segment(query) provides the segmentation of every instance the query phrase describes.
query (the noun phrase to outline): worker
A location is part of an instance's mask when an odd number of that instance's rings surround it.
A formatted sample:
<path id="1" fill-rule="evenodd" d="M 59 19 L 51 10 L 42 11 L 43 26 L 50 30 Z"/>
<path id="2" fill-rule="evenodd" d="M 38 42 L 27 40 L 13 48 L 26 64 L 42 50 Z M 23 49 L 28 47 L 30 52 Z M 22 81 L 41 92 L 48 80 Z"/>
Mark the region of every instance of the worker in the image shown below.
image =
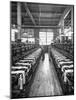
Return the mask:
<path id="1" fill-rule="evenodd" d="M 42 60 L 46 59 L 45 58 L 44 46 L 43 48 L 43 46 L 41 47 L 42 51 Z"/>

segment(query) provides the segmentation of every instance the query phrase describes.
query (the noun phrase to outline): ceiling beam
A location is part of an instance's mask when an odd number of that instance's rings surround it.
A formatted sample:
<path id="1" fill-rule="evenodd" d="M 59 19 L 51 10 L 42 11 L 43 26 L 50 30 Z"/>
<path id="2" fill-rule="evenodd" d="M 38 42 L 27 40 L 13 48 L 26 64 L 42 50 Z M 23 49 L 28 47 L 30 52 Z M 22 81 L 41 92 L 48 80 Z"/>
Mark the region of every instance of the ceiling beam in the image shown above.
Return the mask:
<path id="1" fill-rule="evenodd" d="M 26 11 L 27 11 L 27 13 L 32 21 L 34 25 L 36 25 L 35 21 L 27 5 L 27 3 L 24 3 Z"/>
<path id="2" fill-rule="evenodd" d="M 41 13 L 41 15 L 44 15 L 39 17 L 43 17 L 47 18 L 48 17 L 48 19 L 51 15 L 54 16 L 61 16 L 63 14 L 61 13 L 56 13 L 58 12 L 54 13 L 49 12 L 51 13 L 44 12 L 46 13 L 41 12 Z M 37 16 L 39 16 L 40 14 L 40 13 L 36 12 L 33 13 L 32 11 L 31 15 Z M 27 17 L 28 15 L 28 13 L 26 13 L 22 12 L 21 15 Z M 17 12 L 13 12 L 10 14 L 15 15 L 17 14 Z M 47 17 L 43 16 L 47 14 Z M 50 16 L 48 16 L 48 15 L 49 15 Z M 34 16 L 32 16 L 32 17 L 33 17 Z M 34 21 L 34 18 L 33 19 Z"/>
<path id="3" fill-rule="evenodd" d="M 62 17 L 58 16 L 47 17 L 43 16 L 45 17 L 40 17 L 40 19 L 60 19 Z M 39 16 L 34 16 L 34 20 L 37 19 L 39 19 Z M 27 16 L 22 16 L 27 19 L 29 17 Z"/>
<path id="4" fill-rule="evenodd" d="M 46 11 L 46 12 L 41 11 L 42 16 L 43 15 L 47 14 L 48 15 L 52 15 L 50 14 L 54 15 L 57 14 L 58 15 L 62 15 L 62 13 L 52 12 L 51 11 L 49 12 Z M 32 15 L 36 15 L 40 13 L 36 12 L 32 12 L 31 11 Z"/>
<path id="5" fill-rule="evenodd" d="M 56 4 L 44 3 L 39 3 L 40 6 L 48 6 L 52 7 L 56 7 L 60 8 L 58 7 L 63 8 L 64 6 L 64 8 L 68 5 L 64 4 Z M 70 4 L 69 6 L 71 6 Z"/>
<path id="6" fill-rule="evenodd" d="M 36 28 L 40 28 L 53 29 L 59 29 L 63 27 L 64 26 L 59 25 L 61 26 L 55 25 L 57 26 L 53 25 L 55 26 L 51 25 L 47 26 L 39 25 L 33 26 L 35 25 L 23 25 L 19 26 L 21 25 L 16 25 L 16 27 L 20 26 L 22 28 L 30 28 L 35 29 Z M 12 23 L 11 26 L 12 28 Z"/>
<path id="7" fill-rule="evenodd" d="M 64 11 L 60 19 L 59 24 L 60 25 L 62 21 L 62 19 L 65 19 L 65 15 L 70 11 L 72 6 L 70 6 L 68 5 Z"/>
<path id="8" fill-rule="evenodd" d="M 54 15 L 60 16 L 63 14 L 61 13 L 54 12 L 54 13 L 50 11 L 51 12 L 41 12 L 41 16 L 42 15 L 46 15 L 45 14 L 49 15 L 53 15 L 56 16 Z M 39 15 L 40 13 L 40 12 L 31 12 L 31 14 L 35 16 L 35 15 Z M 22 12 L 22 16 L 25 16 L 25 14 L 26 13 Z M 27 17 L 28 12 L 26 15 Z"/>
<path id="9" fill-rule="evenodd" d="M 56 13 L 56 11 L 48 10 L 46 11 L 47 10 L 42 11 L 44 10 L 41 10 L 42 13 L 50 13 L 51 11 L 52 14 Z M 39 11 L 33 11 L 32 9 L 31 13 L 39 13 Z M 57 11 L 58 14 L 62 14 L 64 12 L 60 11 Z"/>
<path id="10" fill-rule="evenodd" d="M 40 17 L 40 21 L 56 21 L 54 20 L 58 21 L 61 19 L 57 18 L 43 18 L 45 17 L 41 18 Z M 29 18 L 27 17 L 28 18 L 24 17 L 23 18 L 28 21 Z M 39 20 L 39 18 L 35 17 L 37 18 L 34 18 L 34 20 Z"/>
<path id="11" fill-rule="evenodd" d="M 27 25 L 29 26 L 25 25 L 20 26 L 23 28 L 46 28 L 50 29 L 48 28 L 53 29 L 58 29 L 62 27 L 60 26 L 42 26 L 36 25 L 38 26 L 33 26 Z"/>

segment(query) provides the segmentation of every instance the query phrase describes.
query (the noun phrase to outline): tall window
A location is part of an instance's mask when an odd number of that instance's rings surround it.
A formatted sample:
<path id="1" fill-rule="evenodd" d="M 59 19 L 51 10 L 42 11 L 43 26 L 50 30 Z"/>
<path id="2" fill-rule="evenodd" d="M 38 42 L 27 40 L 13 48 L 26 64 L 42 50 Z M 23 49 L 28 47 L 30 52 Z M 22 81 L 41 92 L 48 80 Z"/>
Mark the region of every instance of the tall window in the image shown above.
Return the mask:
<path id="1" fill-rule="evenodd" d="M 47 45 L 50 45 L 53 39 L 53 32 L 47 32 Z"/>
<path id="2" fill-rule="evenodd" d="M 39 44 L 42 45 L 50 45 L 53 39 L 53 32 L 40 32 L 39 35 Z"/>
<path id="3" fill-rule="evenodd" d="M 40 32 L 39 35 L 39 44 L 42 45 L 46 45 L 46 32 Z"/>

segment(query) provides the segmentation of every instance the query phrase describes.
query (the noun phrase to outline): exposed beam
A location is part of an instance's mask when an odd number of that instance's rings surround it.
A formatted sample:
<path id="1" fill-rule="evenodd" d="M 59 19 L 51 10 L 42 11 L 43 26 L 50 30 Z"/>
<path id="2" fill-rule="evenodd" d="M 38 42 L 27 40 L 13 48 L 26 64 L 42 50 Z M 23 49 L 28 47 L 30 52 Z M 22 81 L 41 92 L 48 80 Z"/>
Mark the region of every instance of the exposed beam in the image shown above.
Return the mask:
<path id="1" fill-rule="evenodd" d="M 23 28 L 43 28 L 54 29 L 58 29 L 62 27 L 60 26 L 38 26 L 40 25 L 36 26 L 32 26 L 28 25 L 29 26 L 25 25 L 20 26 Z"/>
<path id="2" fill-rule="evenodd" d="M 55 16 L 61 16 L 63 14 L 61 13 L 54 12 L 53 14 L 50 10 L 50 12 L 41 12 L 41 16 L 42 14 L 43 16 L 47 14 L 48 15 L 50 15 L 48 17 L 52 15 Z M 40 15 L 40 12 L 31 12 L 31 14 L 35 16 L 36 14 L 36 16 Z M 25 13 L 23 11 L 22 16 L 25 16 Z M 27 17 L 27 14 L 26 15 Z"/>
<path id="3" fill-rule="evenodd" d="M 26 11 L 27 11 L 27 13 L 32 21 L 34 25 L 36 25 L 35 21 L 27 5 L 27 3 L 24 3 Z"/>
<path id="4" fill-rule="evenodd" d="M 43 16 L 45 17 L 40 17 L 40 19 L 60 19 L 62 17 L 58 16 L 47 17 Z M 34 20 L 35 19 L 39 18 L 39 16 L 34 16 Z M 25 18 L 29 18 L 27 16 L 23 16 Z"/>
<path id="5" fill-rule="evenodd" d="M 63 8 L 64 6 L 64 9 L 67 5 L 65 4 L 56 4 L 44 3 L 39 3 L 40 6 L 48 6 L 52 7 L 56 7 L 60 8 L 58 7 Z M 73 6 L 71 5 L 69 5 L 69 6 Z"/>
<path id="6" fill-rule="evenodd" d="M 70 10 L 72 6 L 70 6 L 68 5 L 64 11 L 60 19 L 59 25 L 62 20 L 63 18 L 64 20 L 65 16 Z"/>
<path id="7" fill-rule="evenodd" d="M 42 16 L 43 15 L 47 14 L 48 15 L 56 15 L 56 14 L 60 16 L 61 15 L 63 14 L 61 13 L 54 12 L 54 13 L 50 11 L 51 12 L 43 12 L 41 11 Z M 31 11 L 32 15 L 36 15 L 40 13 L 36 12 L 32 12 Z"/>
<path id="8" fill-rule="evenodd" d="M 61 13 L 54 12 L 53 14 L 50 10 L 50 12 L 41 12 L 41 15 L 45 15 L 46 14 L 50 16 L 51 15 L 57 16 L 55 15 L 60 16 L 63 14 Z M 36 14 L 36 16 L 40 14 L 40 12 L 30 12 L 32 13 L 30 14 L 35 16 Z M 27 16 L 28 13 L 22 12 L 22 16 Z M 17 13 L 16 12 L 12 12 L 13 15 Z M 33 17 L 33 16 L 32 15 L 32 17 Z"/>
<path id="9" fill-rule="evenodd" d="M 58 21 L 60 20 L 55 18 L 55 19 L 48 18 L 50 19 L 46 18 L 48 19 L 43 18 L 42 20 L 40 17 L 40 21 L 43 22 L 49 22 L 47 21 L 51 22 L 55 21 L 53 22 Z M 35 20 L 37 20 L 36 18 Z"/>
<path id="10" fill-rule="evenodd" d="M 46 18 L 42 17 L 44 18 L 40 18 L 40 22 L 41 21 L 59 21 L 61 19 L 57 18 Z M 24 16 L 24 19 L 28 21 L 29 20 L 28 16 L 26 19 Z M 37 18 L 34 18 L 34 20 L 39 20 L 39 18 L 35 17 Z"/>
<path id="11" fill-rule="evenodd" d="M 40 18 L 50 18 L 51 17 L 51 14 L 55 18 L 55 17 L 59 17 L 62 15 L 61 13 L 43 13 L 41 12 L 41 15 L 43 15 L 43 16 L 40 16 Z M 37 12 L 36 13 L 31 13 L 32 15 L 39 17 L 40 13 Z M 23 12 L 21 13 L 22 16 L 24 16 L 24 17 L 28 17 L 28 13 L 25 13 Z M 12 16 L 15 16 L 17 14 L 17 12 L 12 12 Z M 47 16 L 44 16 L 46 14 Z M 48 16 L 49 15 L 49 16 Z M 34 18 L 33 18 L 34 19 Z"/>
<path id="12" fill-rule="evenodd" d="M 56 11 L 50 10 L 46 10 L 48 11 L 44 10 L 45 11 L 42 10 L 40 11 L 43 13 L 50 13 L 51 11 L 52 14 L 56 13 Z M 33 11 L 32 9 L 31 13 L 39 13 L 39 11 Z M 60 11 L 57 11 L 57 14 L 62 14 L 64 12 Z"/>

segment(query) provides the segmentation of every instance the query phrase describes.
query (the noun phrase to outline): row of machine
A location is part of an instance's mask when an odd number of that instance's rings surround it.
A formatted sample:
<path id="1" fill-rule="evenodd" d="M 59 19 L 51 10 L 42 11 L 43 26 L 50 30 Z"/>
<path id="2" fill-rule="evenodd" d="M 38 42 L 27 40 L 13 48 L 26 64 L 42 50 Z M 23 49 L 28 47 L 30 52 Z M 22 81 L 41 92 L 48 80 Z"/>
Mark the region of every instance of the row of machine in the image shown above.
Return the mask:
<path id="1" fill-rule="evenodd" d="M 41 48 L 34 45 L 28 45 L 27 50 L 25 53 L 26 46 L 22 44 L 21 47 L 18 48 L 17 47 L 17 44 L 15 48 L 14 46 L 13 49 L 16 49 L 17 48 L 17 50 L 20 48 L 24 49 L 25 50 L 19 53 L 20 52 L 17 52 L 19 51 L 13 50 L 11 51 L 16 53 L 17 54 L 13 54 L 12 59 L 14 59 L 14 61 L 12 60 L 13 62 L 11 68 L 11 98 L 26 97 L 27 88 L 30 83 L 34 73 L 36 69 L 39 62 L 41 56 L 42 50 Z M 22 53 L 24 54 L 19 54 L 21 53 Z M 17 61 L 16 59 L 17 57 Z"/>
<path id="2" fill-rule="evenodd" d="M 71 58 L 70 60 L 70 56 L 69 58 L 68 56 L 63 54 L 64 53 L 61 53 L 59 49 L 59 52 L 57 48 L 56 50 L 56 47 L 52 46 L 50 49 L 50 57 L 52 57 L 55 68 L 60 82 L 63 92 L 63 94 L 67 95 L 74 94 L 74 62 Z"/>

